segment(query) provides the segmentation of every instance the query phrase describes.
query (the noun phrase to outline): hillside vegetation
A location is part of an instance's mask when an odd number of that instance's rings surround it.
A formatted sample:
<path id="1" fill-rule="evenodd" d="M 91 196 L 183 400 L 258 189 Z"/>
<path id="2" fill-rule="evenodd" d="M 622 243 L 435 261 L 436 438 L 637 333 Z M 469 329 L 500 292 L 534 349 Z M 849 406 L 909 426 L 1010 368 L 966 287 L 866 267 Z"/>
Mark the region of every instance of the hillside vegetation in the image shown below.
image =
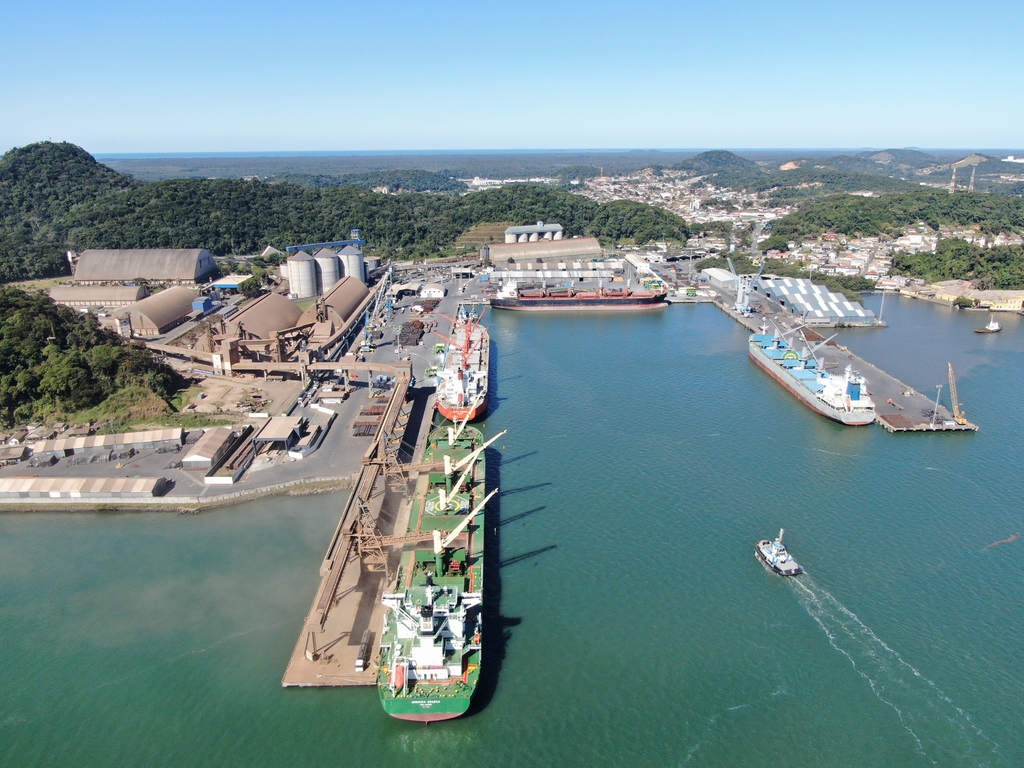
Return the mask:
<path id="1" fill-rule="evenodd" d="M 179 179 L 143 184 L 102 166 L 81 149 L 64 144 L 42 143 L 7 153 L 0 168 L 0 188 L 13 190 L 0 202 L 3 221 L 0 231 L 0 282 L 67 274 L 65 251 L 92 248 L 206 248 L 216 255 L 257 253 L 267 246 L 333 240 L 353 227 L 361 228 L 372 249 L 384 257 L 421 258 L 452 247 L 459 236 L 480 222 L 511 221 L 521 224 L 542 220 L 562 223 L 568 236 L 589 234 L 608 242 L 666 240 L 684 241 L 690 233 L 684 221 L 674 214 L 639 203 L 619 201 L 602 205 L 565 191 L 523 183 L 461 197 L 427 194 L 382 195 L 360 187 L 301 187 L 293 184 L 225 179 Z"/>
<path id="2" fill-rule="evenodd" d="M 977 193 L 958 193 L 953 195 L 937 190 L 919 190 L 911 193 L 871 197 L 839 195 L 808 203 L 797 212 L 776 222 L 773 228 L 774 234 L 787 237 L 798 237 L 831 231 L 852 236 L 857 235 L 871 236 L 881 234 L 896 236 L 903 234 L 903 228 L 921 222 L 936 230 L 942 226 L 959 227 L 976 227 L 983 233 L 1024 232 L 1024 200 L 1008 196 Z"/>
<path id="3" fill-rule="evenodd" d="M 99 327 L 94 316 L 78 314 L 67 308 L 55 305 L 47 296 L 8 287 L 0 289 L 0 423 L 7 425 L 32 419 L 63 418 L 82 410 L 99 406 L 109 400 L 124 399 L 126 406 L 143 405 L 152 411 L 154 400 L 168 410 L 167 400 L 184 384 L 181 377 L 168 366 L 159 362 L 143 346 L 126 343 L 119 337 Z"/>
<path id="4" fill-rule="evenodd" d="M 59 222 L 74 206 L 93 201 L 105 195 L 139 186 L 139 182 L 95 162 L 91 156 L 79 147 L 65 143 L 41 143 L 10 151 L 0 158 L 0 283 L 46 277 L 66 273 L 65 242 Z"/>
<path id="5" fill-rule="evenodd" d="M 991 248 L 984 248 L 959 239 L 940 240 L 936 253 L 920 253 L 914 254 L 899 252 L 893 257 L 892 272 L 896 274 L 921 277 L 930 282 L 957 279 L 970 279 L 976 289 L 1024 290 L 1024 249 L 1020 246 L 998 246 Z"/>

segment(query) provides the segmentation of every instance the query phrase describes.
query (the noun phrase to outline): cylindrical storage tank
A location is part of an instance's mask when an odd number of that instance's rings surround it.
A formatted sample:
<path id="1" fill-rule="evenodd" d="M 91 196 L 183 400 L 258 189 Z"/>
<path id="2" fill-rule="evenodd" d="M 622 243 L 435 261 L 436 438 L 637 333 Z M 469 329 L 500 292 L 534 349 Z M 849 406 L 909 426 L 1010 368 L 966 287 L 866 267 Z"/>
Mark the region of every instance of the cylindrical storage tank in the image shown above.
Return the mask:
<path id="1" fill-rule="evenodd" d="M 289 274 L 288 271 L 288 262 L 284 261 L 279 264 L 280 275 L 282 279 L 288 279 Z"/>
<path id="2" fill-rule="evenodd" d="M 344 265 L 344 275 L 347 277 L 353 277 L 365 283 L 364 258 L 361 250 L 353 246 L 346 246 L 339 254 L 343 261 Z"/>
<path id="3" fill-rule="evenodd" d="M 379 257 L 364 257 L 364 268 L 367 275 L 372 273 L 381 266 L 381 262 Z"/>
<path id="4" fill-rule="evenodd" d="M 318 293 L 322 294 L 327 292 L 337 283 L 340 278 L 340 260 L 336 254 L 323 248 L 314 258 L 317 269 Z"/>
<path id="5" fill-rule="evenodd" d="M 288 261 L 289 273 L 290 297 L 300 299 L 315 296 L 317 292 L 317 285 L 316 264 L 312 256 L 303 251 L 299 251 Z"/>

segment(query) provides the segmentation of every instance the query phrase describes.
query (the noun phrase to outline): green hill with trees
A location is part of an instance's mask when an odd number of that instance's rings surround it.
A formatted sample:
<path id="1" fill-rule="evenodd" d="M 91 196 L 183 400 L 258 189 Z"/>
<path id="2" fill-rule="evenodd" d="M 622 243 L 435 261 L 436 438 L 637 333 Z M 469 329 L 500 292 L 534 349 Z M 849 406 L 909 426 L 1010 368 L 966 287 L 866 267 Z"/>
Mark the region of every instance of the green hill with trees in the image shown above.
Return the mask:
<path id="1" fill-rule="evenodd" d="M 73 207 L 93 201 L 114 192 L 136 188 L 140 183 L 98 163 L 82 149 L 71 144 L 46 142 L 12 150 L 0 158 L 0 283 L 65 274 L 68 268 L 65 256 L 66 246 L 59 222 Z"/>
<path id="2" fill-rule="evenodd" d="M 937 230 L 942 226 L 963 227 L 976 227 L 983 233 L 1024 232 L 1024 200 L 1010 196 L 975 193 L 958 193 L 953 195 L 937 190 L 919 190 L 906 194 L 894 194 L 872 197 L 837 195 L 809 202 L 797 212 L 775 222 L 772 234 L 791 238 L 833 232 L 849 235 L 871 236 L 881 234 L 900 236 L 906 226 L 922 222 Z"/>
<path id="3" fill-rule="evenodd" d="M 986 248 L 958 239 L 947 239 L 939 242 L 936 253 L 925 252 L 915 253 L 897 252 L 893 257 L 892 274 L 923 277 L 928 283 L 954 279 L 964 279 L 972 281 L 974 287 L 983 290 L 1024 290 L 1024 249 L 1020 246 L 998 246 Z"/>
<path id="4" fill-rule="evenodd" d="M 207 248 L 217 256 L 258 253 L 269 243 L 280 245 L 331 240 L 353 227 L 360 227 L 374 251 L 384 257 L 421 258 L 453 247 L 459 235 L 481 222 L 512 221 L 523 224 L 541 220 L 561 222 L 568 235 L 593 235 L 609 243 L 620 241 L 685 240 L 690 233 L 684 221 L 674 214 L 639 203 L 619 201 L 603 205 L 562 190 L 523 183 L 464 196 L 422 194 L 382 195 L 360 187 L 312 187 L 231 179 L 178 179 L 143 184 L 102 166 L 81 149 L 65 144 L 42 143 L 7 153 L 0 168 L 0 188 L 13 190 L 2 199 L 3 224 L 0 228 L 0 282 L 68 274 L 64 251 L 91 248 Z"/>
<path id="5" fill-rule="evenodd" d="M 130 344 L 108 331 L 100 328 L 92 315 L 80 315 L 65 307 L 57 306 L 47 296 L 8 287 L 0 289 L 0 424 L 9 425 L 35 419 L 65 418 L 82 410 L 117 404 L 113 411 L 122 417 L 134 408 L 147 407 L 149 416 L 171 411 L 168 401 L 184 382 L 168 365 L 158 362 L 142 345 Z"/>

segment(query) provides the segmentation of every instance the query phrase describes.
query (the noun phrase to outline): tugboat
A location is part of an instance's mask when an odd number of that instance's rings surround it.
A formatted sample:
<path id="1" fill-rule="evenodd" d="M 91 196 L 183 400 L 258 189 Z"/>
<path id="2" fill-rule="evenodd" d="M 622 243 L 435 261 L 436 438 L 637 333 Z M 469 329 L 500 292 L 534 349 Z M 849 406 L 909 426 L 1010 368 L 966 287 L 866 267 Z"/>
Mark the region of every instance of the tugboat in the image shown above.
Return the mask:
<path id="1" fill-rule="evenodd" d="M 795 576 L 803 573 L 803 569 L 796 562 L 788 552 L 782 542 L 785 529 L 780 529 L 779 535 L 774 542 L 767 540 L 759 540 L 755 546 L 755 556 L 768 568 L 777 574 L 783 576 Z"/>
<path id="2" fill-rule="evenodd" d="M 979 329 L 975 329 L 975 333 L 995 333 L 1002 330 L 1002 325 L 992 318 L 987 325 Z"/>

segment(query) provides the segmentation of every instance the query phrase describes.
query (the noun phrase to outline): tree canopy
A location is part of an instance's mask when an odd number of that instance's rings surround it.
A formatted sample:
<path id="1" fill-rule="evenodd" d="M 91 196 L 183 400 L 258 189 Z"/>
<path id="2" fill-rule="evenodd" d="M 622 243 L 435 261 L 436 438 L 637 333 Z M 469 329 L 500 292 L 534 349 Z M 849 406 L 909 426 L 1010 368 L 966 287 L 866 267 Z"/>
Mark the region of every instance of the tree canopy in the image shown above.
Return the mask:
<path id="1" fill-rule="evenodd" d="M 45 143 L 8 153 L 0 173 L 0 184 L 20 191 L 2 202 L 5 216 L 0 234 L 0 282 L 68 273 L 64 251 L 91 248 L 207 248 L 216 256 L 259 253 L 269 242 L 280 245 L 333 240 L 353 227 L 361 228 L 371 247 L 386 257 L 421 258 L 453 246 L 459 235 L 481 222 L 510 221 L 523 224 L 541 220 L 561 222 L 568 235 L 593 235 L 608 241 L 684 240 L 690 233 L 684 221 L 674 214 L 639 203 L 619 201 L 603 205 L 563 190 L 523 183 L 460 197 L 419 193 L 384 195 L 356 186 L 311 187 L 235 179 L 185 179 L 140 183 L 102 166 L 78 147 Z M 59 182 L 54 203 L 46 189 L 55 177 Z M 24 166 L 19 176 L 3 170 Z M 68 166 L 63 176 L 53 169 Z"/>
<path id="2" fill-rule="evenodd" d="M 143 346 L 129 343 L 99 326 L 92 314 L 81 315 L 55 304 L 45 295 L 8 287 L 0 289 L 0 423 L 9 425 L 15 422 L 68 414 L 98 405 L 111 396 L 128 388 L 142 388 L 166 400 L 184 384 L 181 377 L 165 364 L 157 361 Z"/>

